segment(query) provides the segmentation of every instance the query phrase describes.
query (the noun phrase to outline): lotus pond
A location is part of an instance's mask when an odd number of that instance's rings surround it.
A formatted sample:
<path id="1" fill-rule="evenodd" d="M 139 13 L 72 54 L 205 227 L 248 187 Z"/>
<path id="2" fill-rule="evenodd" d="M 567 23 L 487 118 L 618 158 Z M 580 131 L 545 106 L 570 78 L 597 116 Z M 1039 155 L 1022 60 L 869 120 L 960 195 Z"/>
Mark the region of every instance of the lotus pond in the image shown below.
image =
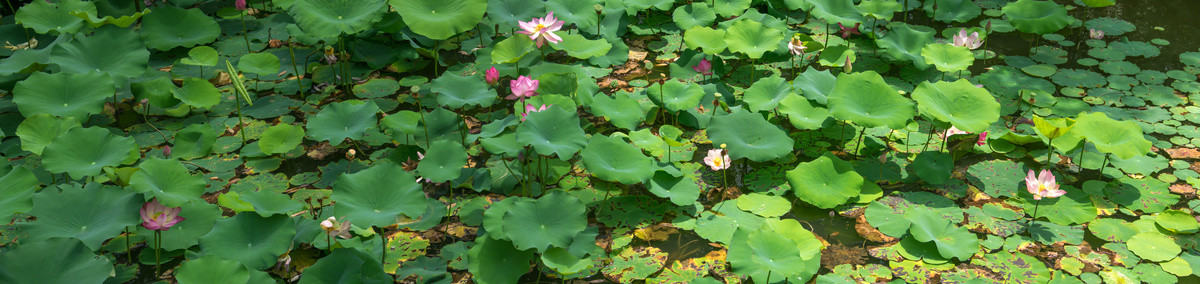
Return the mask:
<path id="1" fill-rule="evenodd" d="M 1200 90 L 1200 33 L 1189 1 L 1037 0 L 269 0 L 6 1 L 0 24 L 0 217 L 0 283 L 1138 283 L 1200 282 L 1200 227 L 1195 187 L 1200 186 Z"/>

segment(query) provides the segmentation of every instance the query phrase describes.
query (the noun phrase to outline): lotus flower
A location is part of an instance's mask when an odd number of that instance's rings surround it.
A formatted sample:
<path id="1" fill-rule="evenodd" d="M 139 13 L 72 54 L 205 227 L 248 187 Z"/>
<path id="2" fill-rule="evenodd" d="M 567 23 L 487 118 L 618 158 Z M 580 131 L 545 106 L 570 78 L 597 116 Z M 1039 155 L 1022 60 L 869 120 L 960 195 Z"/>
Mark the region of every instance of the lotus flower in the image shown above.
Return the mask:
<path id="1" fill-rule="evenodd" d="M 946 130 L 943 135 L 947 137 L 954 135 L 965 134 L 969 134 L 969 133 L 956 128 L 957 127 L 951 126 L 951 128 Z"/>
<path id="2" fill-rule="evenodd" d="M 988 132 L 985 131 L 985 132 L 980 133 L 978 140 L 976 144 L 980 146 L 984 145 L 986 144 L 987 134 Z"/>
<path id="3" fill-rule="evenodd" d="M 247 6 L 246 0 L 236 0 L 235 3 L 235 8 L 238 10 L 244 10 L 248 7 Z"/>
<path id="4" fill-rule="evenodd" d="M 156 199 L 143 205 L 139 212 L 143 221 L 142 226 L 149 230 L 164 231 L 169 229 L 176 224 L 186 219 L 178 215 L 182 208 L 169 208 L 162 205 Z"/>
<path id="5" fill-rule="evenodd" d="M 540 81 L 531 79 L 525 76 L 520 76 L 515 80 L 511 80 L 510 85 L 512 93 L 504 98 L 511 100 L 515 100 L 519 99 L 523 100 L 526 98 L 534 96 L 538 94 L 536 91 Z"/>
<path id="6" fill-rule="evenodd" d="M 329 218 L 319 223 L 321 227 L 330 237 L 339 237 L 344 239 L 348 239 L 352 237 L 349 233 L 349 229 L 351 224 L 350 222 L 344 220 L 340 221 L 333 217 L 329 217 Z"/>
<path id="7" fill-rule="evenodd" d="M 553 12 L 549 12 L 544 18 L 534 18 L 528 22 L 518 21 L 520 27 L 524 30 L 516 32 L 529 35 L 531 40 L 536 40 L 536 44 L 539 48 L 548 40 L 552 43 L 559 43 L 563 39 L 552 32 L 560 30 L 565 22 L 563 21 L 559 21 L 553 16 Z"/>
<path id="8" fill-rule="evenodd" d="M 859 26 L 860 28 L 861 23 L 856 23 L 854 27 L 850 28 L 846 27 L 839 22 L 838 25 L 840 30 L 841 36 L 841 37 L 846 38 L 850 37 L 852 35 L 862 35 L 859 31 Z"/>
<path id="9" fill-rule="evenodd" d="M 711 69 L 712 67 L 711 62 L 706 59 L 702 59 L 696 66 L 693 66 L 693 70 L 703 75 L 712 75 Z"/>
<path id="10" fill-rule="evenodd" d="M 707 164 L 714 171 L 718 171 L 724 169 L 728 169 L 730 166 L 729 161 L 731 160 L 727 154 L 723 154 L 724 150 L 722 149 L 712 149 L 708 151 L 707 155 L 704 159 L 705 164 Z"/>
<path id="11" fill-rule="evenodd" d="M 522 118 L 521 117 L 521 121 L 525 121 L 528 114 L 532 112 L 538 112 L 543 111 L 547 109 L 548 105 L 543 104 L 539 107 L 541 108 L 536 108 L 531 105 L 527 105 L 525 106 L 525 110 L 526 112 L 521 114 Z"/>
<path id="12" fill-rule="evenodd" d="M 1095 28 L 1089 28 L 1089 37 L 1093 39 L 1103 39 L 1103 38 L 1105 34 L 1103 30 L 1093 29 Z"/>
<path id="13" fill-rule="evenodd" d="M 1043 198 L 1055 198 L 1063 195 L 1067 192 L 1059 189 L 1059 186 L 1056 182 L 1055 176 L 1048 170 L 1043 169 L 1037 177 L 1035 178 L 1033 170 L 1029 170 L 1025 180 L 1027 189 L 1033 196 L 1035 200 L 1039 200 Z"/>
<path id="14" fill-rule="evenodd" d="M 163 153 L 164 157 L 168 157 L 171 155 L 172 151 L 172 149 L 170 145 L 166 145 L 163 149 Z"/>
<path id="15" fill-rule="evenodd" d="M 976 49 L 982 46 L 983 43 L 979 36 L 979 32 L 973 32 L 969 35 L 967 34 L 965 29 L 960 29 L 957 35 L 953 36 L 953 45 L 958 46 L 966 47 L 970 49 Z"/>
<path id="16" fill-rule="evenodd" d="M 485 81 L 490 85 L 494 85 L 498 82 L 499 76 L 497 69 L 493 66 L 485 72 Z"/>
<path id="17" fill-rule="evenodd" d="M 788 43 L 788 48 L 791 53 L 796 56 L 800 56 L 804 54 L 806 49 L 801 40 L 797 37 L 793 37 Z"/>

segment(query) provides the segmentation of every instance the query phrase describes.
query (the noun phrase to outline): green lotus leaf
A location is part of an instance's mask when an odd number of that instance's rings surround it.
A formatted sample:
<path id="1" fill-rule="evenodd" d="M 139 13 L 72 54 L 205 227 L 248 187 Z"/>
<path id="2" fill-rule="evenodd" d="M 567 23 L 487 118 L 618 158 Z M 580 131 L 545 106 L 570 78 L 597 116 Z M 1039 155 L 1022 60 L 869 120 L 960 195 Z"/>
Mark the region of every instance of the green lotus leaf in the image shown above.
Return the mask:
<path id="1" fill-rule="evenodd" d="M 510 64 L 515 63 L 535 48 L 534 42 L 525 36 L 511 36 L 511 37 L 501 40 L 493 47 L 491 54 L 492 62 L 496 64 L 506 63 Z"/>
<path id="2" fill-rule="evenodd" d="M 130 7 L 117 7 L 107 3 L 98 3 L 97 9 L 93 10 L 79 11 L 72 11 L 71 14 L 86 21 L 90 27 L 95 28 L 111 24 L 119 28 L 127 28 L 151 10 L 145 9 L 139 11 L 135 10 Z M 100 12 L 105 13 L 102 17 Z"/>
<path id="3" fill-rule="evenodd" d="M 779 217 L 791 211 L 792 207 L 791 203 L 785 198 L 778 196 L 769 195 L 761 193 L 753 193 L 740 196 L 737 199 L 737 206 L 741 209 L 761 216 L 770 218 Z"/>
<path id="4" fill-rule="evenodd" d="M 949 44 L 929 44 L 921 49 L 921 54 L 925 59 L 926 63 L 934 65 L 939 71 L 946 72 L 955 72 L 965 70 L 973 64 L 974 56 L 968 48 L 963 46 L 957 46 Z"/>
<path id="5" fill-rule="evenodd" d="M 30 116 L 21 122 L 17 128 L 15 134 L 20 138 L 21 149 L 39 155 L 43 154 L 43 149 L 53 141 L 57 137 L 61 136 L 71 129 L 80 127 L 81 123 L 76 119 L 72 117 L 61 118 L 50 114 L 43 114 Z"/>
<path id="6" fill-rule="evenodd" d="M 79 36 L 73 41 L 55 46 L 51 56 L 50 61 L 60 67 L 61 71 L 73 73 L 86 73 L 98 70 L 109 75 L 117 82 L 123 82 L 127 79 L 142 75 L 146 71 L 149 60 L 149 52 L 138 35 L 130 30 L 113 28 L 109 27 L 100 29 L 90 36 Z M 96 88 L 101 88 L 101 86 L 92 86 Z"/>
<path id="7" fill-rule="evenodd" d="M 376 127 L 377 122 L 376 115 L 380 110 L 373 101 L 365 101 L 352 100 L 332 103 L 323 106 L 319 113 L 308 120 L 306 127 L 310 137 L 318 141 L 327 141 L 335 147 L 347 139 L 362 139 L 367 130 Z"/>
<path id="8" fill-rule="evenodd" d="M 723 52 L 728 46 L 725 39 L 727 35 L 726 30 L 717 30 L 703 26 L 696 26 L 688 29 L 684 33 L 684 41 L 689 48 L 700 49 L 706 54 L 714 55 Z"/>
<path id="9" fill-rule="evenodd" d="M 835 85 L 837 77 L 833 76 L 829 70 L 818 71 L 811 66 L 802 73 L 798 74 L 792 83 L 794 88 L 801 90 L 804 96 L 810 100 L 822 105 L 827 104 L 827 99 L 828 95 L 833 89 Z"/>
<path id="10" fill-rule="evenodd" d="M 96 6 L 91 2 L 76 0 L 56 1 L 34 0 L 18 9 L 15 14 L 15 21 L 23 26 L 31 29 L 40 34 L 45 34 L 53 31 L 62 34 L 68 34 L 77 32 L 83 25 L 83 20 L 71 14 L 71 12 L 96 12 Z"/>
<path id="11" fill-rule="evenodd" d="M 924 1 L 924 9 L 927 15 L 931 15 L 934 20 L 945 22 L 967 22 L 977 17 L 982 14 L 982 10 L 974 1 L 966 0 L 935 0 L 933 1 Z"/>
<path id="12" fill-rule="evenodd" d="M 357 249 L 339 248 L 328 255 L 320 258 L 311 266 L 306 269 L 298 283 L 307 284 L 336 283 L 351 283 L 378 284 L 391 283 L 393 277 L 384 272 L 383 267 L 377 259 Z"/>
<path id="13" fill-rule="evenodd" d="M 810 162 L 799 163 L 796 167 L 785 174 L 789 184 L 797 197 L 804 201 L 821 208 L 831 208 L 845 203 L 860 193 L 863 187 L 864 179 L 853 168 L 849 163 L 828 155 L 824 155 Z"/>
<path id="14" fill-rule="evenodd" d="M 882 233 L 889 236 L 899 238 L 905 235 L 912 224 L 909 218 L 904 217 L 910 212 L 915 210 L 930 209 L 938 212 L 942 217 L 956 224 L 963 221 L 963 210 L 959 209 L 954 201 L 940 195 L 929 192 L 902 192 L 898 194 L 890 195 L 871 203 L 864 212 L 864 216 L 869 224 L 875 227 Z"/>
<path id="15" fill-rule="evenodd" d="M 677 112 L 689 110 L 698 107 L 705 95 L 703 88 L 696 84 L 686 84 L 678 80 L 668 80 L 656 87 L 652 86 L 646 88 L 646 95 L 655 103 L 672 112 Z"/>
<path id="16" fill-rule="evenodd" d="M 1082 0 L 1083 3 L 1088 6 L 1094 8 L 1099 8 L 1109 6 L 1116 4 L 1114 0 Z"/>
<path id="17" fill-rule="evenodd" d="M 444 182 L 458 178 L 460 174 L 467 162 L 468 157 L 466 149 L 460 143 L 450 140 L 437 140 L 432 143 L 425 154 L 426 158 L 419 163 L 417 170 L 421 176 L 434 182 Z"/>
<path id="18" fill-rule="evenodd" d="M 292 245 L 292 240 L 296 233 L 295 223 L 285 215 L 274 215 L 270 217 L 262 217 L 255 213 L 243 212 L 232 217 L 219 220 L 211 231 L 199 239 L 199 243 L 206 255 L 212 255 L 239 262 L 252 270 L 263 270 L 272 266 L 278 261 L 278 257 L 288 252 Z"/>
<path id="19" fill-rule="evenodd" d="M 90 186 L 86 188 L 68 189 L 61 192 L 54 190 L 44 190 L 34 195 L 33 208 L 28 214 L 38 217 L 36 221 L 19 225 L 34 241 L 55 238 L 76 238 L 93 250 L 99 250 L 104 241 L 119 235 L 125 227 L 140 223 L 138 211 L 142 203 L 141 197 L 134 193 L 110 187 Z"/>
<path id="20" fill-rule="evenodd" d="M 761 79 L 756 82 L 746 90 L 742 97 L 743 100 L 748 106 L 751 111 L 756 111 L 772 110 L 777 108 L 782 100 L 792 94 L 792 88 L 785 79 L 776 75 L 771 77 Z"/>
<path id="21" fill-rule="evenodd" d="M 33 207 L 33 197 L 35 192 L 41 188 L 37 180 L 32 171 L 24 167 L 13 167 L 10 169 L 3 169 L 6 167 L 0 167 L 0 171 L 4 172 L 0 177 L 0 209 L 0 218 L 10 218 L 12 214 L 29 212 Z"/>
<path id="22" fill-rule="evenodd" d="M 421 189 L 421 185 L 416 182 L 416 178 L 394 163 L 384 162 L 356 173 L 341 175 L 334 184 L 332 197 L 335 202 L 334 209 L 337 216 L 347 216 L 349 220 L 358 226 L 365 227 L 376 226 L 383 227 L 395 224 L 400 217 L 413 218 L 420 216 L 428 205 L 427 199 Z"/>
<path id="23" fill-rule="evenodd" d="M 276 55 L 269 53 L 250 53 L 241 56 L 238 61 L 237 67 L 240 71 L 261 76 L 273 76 L 279 73 L 281 68 L 280 60 Z"/>
<path id="24" fill-rule="evenodd" d="M 115 269 L 109 258 L 97 256 L 91 249 L 74 239 L 57 238 L 39 242 L 23 242 L 0 255 L 0 263 L 6 264 L 0 267 L 0 282 L 7 283 L 29 283 L 52 284 L 83 283 L 103 283 Z"/>
<path id="25" fill-rule="evenodd" d="M 1001 10 L 1013 27 L 1022 32 L 1041 34 L 1047 34 L 1056 32 L 1076 20 L 1068 14 L 1067 9 L 1063 6 L 1052 1 L 1034 0 L 1019 0 L 1014 2 L 1010 2 L 1004 6 Z"/>
<path id="26" fill-rule="evenodd" d="M 190 49 L 188 53 L 188 57 L 180 59 L 181 64 L 197 66 L 215 66 L 218 61 L 218 52 L 214 48 L 207 46 L 197 46 Z"/>
<path id="27" fill-rule="evenodd" d="M 137 160 L 140 156 L 134 139 L 112 134 L 109 130 L 98 127 L 90 127 L 86 128 L 73 128 L 56 138 L 43 149 L 43 162 L 46 170 L 53 173 L 68 173 L 72 178 L 79 179 L 101 173 L 104 167 L 115 166 L 131 163 Z"/>
<path id="28" fill-rule="evenodd" d="M 353 92 L 356 97 L 367 99 L 390 97 L 395 96 L 400 87 L 399 82 L 388 78 L 377 78 L 375 79 L 371 79 L 363 83 L 355 85 L 353 88 Z"/>
<path id="29" fill-rule="evenodd" d="M 1095 145 L 1098 150 L 1104 153 L 1110 153 L 1121 159 L 1128 159 L 1145 154 L 1150 151 L 1151 143 L 1145 139 L 1141 129 L 1134 121 L 1120 121 L 1112 119 L 1102 112 L 1082 113 L 1076 118 L 1076 122 L 1071 131 L 1079 134 Z"/>
<path id="30" fill-rule="evenodd" d="M 585 59 L 602 56 L 608 53 L 609 49 L 612 48 L 612 44 L 602 39 L 590 40 L 579 34 L 564 34 L 559 36 L 563 39 L 560 43 L 551 45 L 555 49 L 565 51 L 567 55 L 579 59 Z"/>
<path id="31" fill-rule="evenodd" d="M 506 27 L 514 29 L 518 29 L 518 21 L 528 21 L 535 17 L 539 18 L 546 15 L 545 6 L 541 1 L 537 2 L 529 0 L 488 0 L 486 14 L 490 23 L 499 23 L 502 27 Z"/>
<path id="32" fill-rule="evenodd" d="M 694 3 L 687 5 L 679 5 L 672 13 L 672 18 L 677 27 L 682 30 L 688 30 L 694 27 L 701 26 L 709 26 L 715 21 L 717 17 L 713 9 L 705 3 Z"/>
<path id="33" fill-rule="evenodd" d="M 568 25 L 574 24 L 578 29 L 594 29 L 593 27 L 599 23 L 599 19 L 595 9 L 595 4 L 603 4 L 602 0 L 550 0 L 545 2 L 545 10 L 548 12 L 554 12 L 554 16 Z M 540 6 L 540 4 L 531 4 L 528 6 Z M 566 31 L 558 33 L 560 35 Z M 523 19 L 527 21 L 530 19 Z"/>
<path id="34" fill-rule="evenodd" d="M 196 108 L 210 108 L 217 105 L 220 101 L 221 93 L 213 84 L 206 80 L 201 78 L 190 77 L 184 79 L 181 87 L 172 91 L 174 97 L 186 104 Z"/>
<path id="35" fill-rule="evenodd" d="M 913 103 L 899 94 L 896 90 L 886 83 L 880 75 L 872 70 L 863 72 L 839 74 L 836 84 L 829 96 L 828 100 L 831 113 L 834 118 L 850 121 L 860 126 L 870 128 L 882 126 L 886 126 L 892 129 L 902 129 L 909 120 L 914 117 Z"/>
<path id="36" fill-rule="evenodd" d="M 893 23 L 888 26 L 892 29 L 885 36 L 875 41 L 881 47 L 883 52 L 893 58 L 900 60 L 911 60 L 916 67 L 920 69 L 926 69 L 929 65 L 921 54 L 924 47 L 932 43 L 936 32 L 930 28 L 923 26 L 915 26 L 902 23 Z"/>
<path id="37" fill-rule="evenodd" d="M 1200 231 L 1200 223 L 1189 213 L 1179 210 L 1167 210 L 1155 216 L 1155 222 L 1160 226 L 1174 233 L 1187 234 L 1195 233 Z"/>
<path id="38" fill-rule="evenodd" d="M 587 227 L 586 207 L 578 198 L 561 191 L 554 191 L 534 201 L 528 200 L 518 201 L 511 205 L 503 217 L 504 231 L 517 249 L 524 250 L 532 248 L 543 252 L 550 247 L 557 247 L 564 248 L 569 246 L 574 238 Z"/>
<path id="39" fill-rule="evenodd" d="M 801 224 L 793 219 L 768 219 L 764 225 L 756 230 L 746 229 L 738 229 L 729 245 L 728 260 L 735 273 L 749 276 L 757 283 L 774 283 L 767 279 L 775 279 L 782 281 L 793 279 L 800 282 L 809 282 L 820 267 L 821 249 L 824 247 L 814 234 L 803 228 Z"/>
<path id="40" fill-rule="evenodd" d="M 491 238 L 485 234 L 480 236 L 475 240 L 475 244 L 466 255 L 473 261 L 469 261 L 467 270 L 474 276 L 473 280 L 481 284 L 517 283 L 520 277 L 526 273 L 535 254 L 535 250 L 517 250 L 510 241 Z"/>
<path id="41" fill-rule="evenodd" d="M 730 51 L 743 53 L 753 59 L 761 58 L 764 53 L 776 50 L 779 46 L 784 37 L 780 31 L 766 26 L 761 23 L 747 19 L 740 19 L 735 22 L 727 29 L 724 37 Z"/>
<path id="42" fill-rule="evenodd" d="M 588 106 L 593 114 L 598 116 L 602 116 L 615 126 L 623 129 L 632 130 L 636 128 L 645 118 L 645 113 L 638 101 L 630 97 L 628 93 L 619 91 L 610 97 L 606 95 L 600 94 L 596 95 L 593 99 L 593 103 Z M 649 88 L 648 92 L 656 88 Z"/>
<path id="43" fill-rule="evenodd" d="M 794 95 L 790 95 L 780 101 L 778 111 L 782 114 L 786 115 L 792 126 L 798 129 L 812 130 L 820 128 L 829 117 L 829 111 L 825 108 L 813 106 L 808 100 L 803 97 Z"/>
<path id="44" fill-rule="evenodd" d="M 550 107 L 544 111 L 529 113 L 526 121 L 517 126 L 517 138 L 519 143 L 526 145 L 531 145 L 536 152 L 541 155 L 557 154 L 560 159 L 567 159 L 583 148 L 587 139 L 583 130 L 579 125 L 579 118 L 574 111 L 568 111 L 559 107 Z"/>
<path id="45" fill-rule="evenodd" d="M 986 131 L 988 127 L 1000 117 L 1000 106 L 992 94 L 985 89 L 977 87 L 965 79 L 961 79 L 953 82 L 940 81 L 935 83 L 923 82 L 913 90 L 912 97 L 917 103 L 917 109 L 922 114 L 944 122 L 948 122 L 958 129 L 972 133 L 978 133 Z"/>
<path id="46" fill-rule="evenodd" d="M 1119 219 L 1105 218 L 1101 218 L 1088 223 L 1088 230 L 1099 239 L 1110 242 L 1124 242 L 1133 236 L 1139 233 L 1138 229 L 1132 224 Z"/>
<path id="47" fill-rule="evenodd" d="M 444 1 L 434 0 L 388 0 L 392 7 L 401 14 L 403 20 L 413 32 L 437 40 L 442 40 L 471 29 L 479 23 L 488 7 L 488 0 L 448 0 Z"/>
<path id="48" fill-rule="evenodd" d="M 924 181 L 935 185 L 945 183 L 950 179 L 954 165 L 953 158 L 950 153 L 938 151 L 925 151 L 917 155 L 910 165 L 914 173 Z"/>
<path id="49" fill-rule="evenodd" d="M 956 258 L 963 261 L 970 259 L 980 248 L 979 239 L 964 227 L 959 226 L 944 218 L 934 210 L 926 209 L 909 211 L 904 217 L 912 221 L 909 232 L 916 241 L 927 243 L 932 242 L 936 245 L 938 253 L 945 258 Z"/>
<path id="50" fill-rule="evenodd" d="M 695 182 L 693 178 L 699 178 L 692 175 L 686 175 L 679 177 L 674 176 L 665 171 L 656 171 L 654 175 L 647 184 L 647 190 L 656 196 L 670 199 L 672 203 L 682 206 L 695 203 L 700 194 L 700 186 Z"/>
<path id="51" fill-rule="evenodd" d="M 260 151 L 266 154 L 280 154 L 289 152 L 299 146 L 302 142 L 305 133 L 302 127 L 284 123 L 268 127 L 263 133 L 262 138 L 257 142 Z"/>
<path id="52" fill-rule="evenodd" d="M 620 138 L 601 135 L 593 135 L 587 143 L 587 147 L 581 151 L 583 165 L 586 169 L 600 179 L 625 184 L 633 184 L 644 183 L 654 175 L 653 159 L 644 155 L 640 149 Z"/>
<path id="53" fill-rule="evenodd" d="M 900 11 L 905 8 L 900 2 L 887 0 L 863 0 L 856 7 L 866 16 L 870 16 L 876 19 L 885 20 L 891 20 L 895 13 Z"/>
<path id="54" fill-rule="evenodd" d="M 51 114 L 64 117 L 86 118 L 90 115 L 100 113 L 103 107 L 105 100 L 111 98 L 115 90 L 112 79 L 108 75 L 99 72 L 75 73 L 67 73 L 63 72 L 51 74 L 37 72 L 24 80 L 17 82 L 13 90 L 12 102 L 16 104 L 18 109 L 24 116 L 29 117 L 39 114 Z"/>
<path id="55" fill-rule="evenodd" d="M 169 207 L 178 207 L 188 202 L 204 202 L 199 198 L 207 185 L 202 177 L 191 174 L 187 168 L 180 161 L 157 158 L 150 158 L 140 164 L 139 171 L 133 174 L 129 182 L 130 187 L 136 192 L 144 194 L 147 198 L 154 197 L 163 205 Z"/>
<path id="56" fill-rule="evenodd" d="M 821 51 L 817 61 L 822 65 L 820 66 L 833 67 L 841 67 L 845 66 L 847 62 L 853 63 L 857 59 L 856 52 L 845 45 L 837 45 L 835 46 L 830 46 Z"/>
<path id="57" fill-rule="evenodd" d="M 193 124 L 175 133 L 174 146 L 171 156 L 177 158 L 185 160 L 194 159 L 206 156 L 212 152 L 212 149 L 220 135 L 217 130 L 210 126 L 201 124 Z"/>
<path id="58" fill-rule="evenodd" d="M 490 107 L 495 101 L 497 94 L 495 90 L 488 87 L 487 83 L 478 76 L 459 76 L 450 72 L 449 71 L 431 82 L 432 92 L 438 93 L 435 98 L 440 105 L 452 108 L 463 108 L 468 105 L 474 105 L 484 107 Z"/>
<path id="59" fill-rule="evenodd" d="M 864 21 L 863 13 L 855 6 L 852 0 L 805 0 L 813 7 L 809 12 L 818 18 L 823 19 L 828 25 L 836 25 L 836 23 L 841 23 L 844 25 L 852 26 L 857 23 L 860 23 Z"/>
<path id="60" fill-rule="evenodd" d="M 162 232 L 161 247 L 164 251 L 186 249 L 193 247 L 199 243 L 199 238 L 212 230 L 214 225 L 218 219 L 222 218 L 222 208 L 215 204 L 210 204 L 202 200 L 198 202 L 191 202 L 184 204 L 180 207 L 180 216 L 187 219 L 180 222 L 173 226 L 168 230 Z M 144 228 L 140 226 L 136 230 L 136 235 L 153 236 L 153 231 Z"/>
<path id="61" fill-rule="evenodd" d="M 1173 259 L 1181 253 L 1182 249 L 1171 237 L 1155 231 L 1156 232 L 1145 232 L 1139 233 L 1130 238 L 1127 242 L 1129 250 L 1133 252 L 1143 259 L 1156 262 L 1164 262 Z"/>
<path id="62" fill-rule="evenodd" d="M 362 0 L 358 1 L 336 0 L 297 0 L 291 4 L 288 11 L 295 19 L 297 25 L 308 35 L 327 42 L 334 42 L 341 34 L 348 34 L 352 35 L 370 28 L 372 24 L 380 20 L 387 7 L 387 2 L 383 0 Z M 412 3 L 413 7 L 406 7 L 406 9 L 417 9 L 424 1 L 403 1 Z M 417 11 L 405 11 L 405 9 L 396 9 L 402 13 L 417 13 Z M 409 22 L 409 15 L 404 15 L 405 23 Z M 419 17 L 418 14 L 411 17 Z"/>
<path id="63" fill-rule="evenodd" d="M 777 126 L 768 122 L 760 114 L 738 109 L 731 114 L 714 117 L 708 129 L 708 135 L 715 145 L 726 144 L 729 156 L 734 160 L 744 158 L 757 162 L 762 162 L 786 156 L 793 150 L 794 140 Z"/>
<path id="64" fill-rule="evenodd" d="M 158 50 L 165 51 L 177 47 L 190 47 L 211 42 L 217 39 L 221 32 L 220 28 L 214 19 L 206 15 L 199 9 L 184 9 L 169 5 L 155 8 L 152 13 L 146 14 L 142 19 L 142 30 L 141 34 L 147 46 Z"/>
<path id="65" fill-rule="evenodd" d="M 182 262 L 176 270 L 175 275 L 176 280 L 181 284 L 204 283 L 244 283 L 265 284 L 274 283 L 266 272 L 262 271 L 248 269 L 243 265 L 235 261 L 226 260 L 214 255 L 206 255 L 199 258 Z"/>
<path id="66" fill-rule="evenodd" d="M 1169 208 L 1172 204 L 1176 204 L 1180 198 L 1179 196 L 1171 193 L 1167 184 L 1156 179 L 1134 179 L 1126 177 L 1118 178 L 1118 183 L 1103 188 L 1105 196 L 1114 203 L 1130 210 L 1139 210 L 1146 213 L 1154 213 L 1161 212 Z"/>

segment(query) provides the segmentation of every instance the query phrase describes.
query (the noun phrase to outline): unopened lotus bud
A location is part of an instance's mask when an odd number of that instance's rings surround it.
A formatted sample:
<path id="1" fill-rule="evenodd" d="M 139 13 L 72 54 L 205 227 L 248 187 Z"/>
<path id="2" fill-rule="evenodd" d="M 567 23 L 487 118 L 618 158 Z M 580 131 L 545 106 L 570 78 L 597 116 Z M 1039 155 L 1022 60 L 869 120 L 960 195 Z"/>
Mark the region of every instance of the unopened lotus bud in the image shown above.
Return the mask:
<path id="1" fill-rule="evenodd" d="M 172 147 L 171 149 L 170 145 L 166 145 L 163 149 L 163 154 L 165 157 L 169 157 L 170 156 L 172 152 Z"/>
<path id="2" fill-rule="evenodd" d="M 594 5 L 593 6 L 594 10 L 599 14 L 604 10 L 604 6 L 600 4 L 596 4 Z"/>

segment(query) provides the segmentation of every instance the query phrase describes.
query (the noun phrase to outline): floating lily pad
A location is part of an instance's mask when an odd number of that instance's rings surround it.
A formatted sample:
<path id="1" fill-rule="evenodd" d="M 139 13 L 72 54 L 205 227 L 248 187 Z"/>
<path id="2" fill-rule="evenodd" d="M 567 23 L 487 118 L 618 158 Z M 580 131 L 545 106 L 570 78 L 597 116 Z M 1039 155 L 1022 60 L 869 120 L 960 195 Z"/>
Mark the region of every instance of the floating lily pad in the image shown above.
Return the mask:
<path id="1" fill-rule="evenodd" d="M 861 175 L 854 171 L 850 163 L 825 155 L 810 162 L 798 164 L 795 169 L 788 171 L 786 175 L 789 183 L 797 197 L 820 208 L 831 208 L 845 203 L 862 191 L 864 180 Z"/>
<path id="2" fill-rule="evenodd" d="M 369 28 L 371 24 L 381 19 L 386 6 L 385 0 L 367 0 L 350 2 L 337 0 L 297 0 L 290 5 L 289 14 L 295 18 L 297 26 L 304 30 L 306 35 L 321 40 L 333 43 L 337 37 L 343 34 L 355 34 Z M 423 10 L 417 9 L 428 1 L 403 1 L 413 6 L 411 11 L 396 9 L 405 13 L 413 13 L 412 19 L 419 18 Z M 413 21 L 407 15 L 404 19 L 406 23 Z"/>
<path id="3" fill-rule="evenodd" d="M 848 120 L 860 126 L 870 128 L 882 126 L 886 126 L 892 129 L 902 129 L 907 121 L 914 117 L 913 103 L 899 94 L 896 90 L 886 83 L 881 76 L 873 71 L 839 74 L 837 82 L 829 97 L 829 105 L 832 116 L 838 119 Z"/>
<path id="4" fill-rule="evenodd" d="M 713 118 L 708 130 L 708 135 L 715 145 L 725 144 L 728 148 L 728 154 L 733 160 L 746 158 L 752 161 L 761 162 L 783 157 L 792 151 L 794 142 L 786 133 L 777 126 L 766 121 L 760 114 L 741 110 L 736 110 L 730 114 Z"/>
<path id="5" fill-rule="evenodd" d="M 654 173 L 652 159 L 644 155 L 639 149 L 620 138 L 598 135 L 593 135 L 581 153 L 583 165 L 589 171 L 601 179 L 626 184 L 635 184 L 645 182 L 651 178 Z"/>

